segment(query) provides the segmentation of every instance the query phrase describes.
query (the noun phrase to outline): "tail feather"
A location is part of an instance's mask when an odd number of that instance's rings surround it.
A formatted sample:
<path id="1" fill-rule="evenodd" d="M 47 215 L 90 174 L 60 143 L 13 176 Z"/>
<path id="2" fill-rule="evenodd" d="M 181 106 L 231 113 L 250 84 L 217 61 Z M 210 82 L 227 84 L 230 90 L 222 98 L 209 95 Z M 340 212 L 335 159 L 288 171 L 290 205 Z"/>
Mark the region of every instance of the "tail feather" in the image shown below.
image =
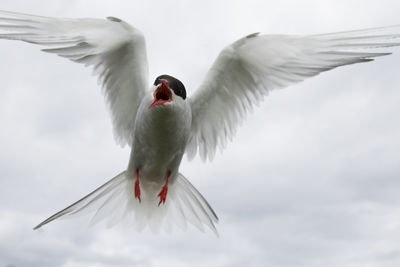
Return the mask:
<path id="1" fill-rule="evenodd" d="M 52 221 L 61 217 L 65 215 L 71 215 L 79 213 L 80 214 L 88 213 L 94 209 L 93 204 L 95 204 L 97 200 L 101 199 L 105 196 L 111 191 L 120 185 L 123 180 L 125 176 L 125 171 L 124 171 L 113 178 L 103 185 L 99 187 L 84 197 L 62 210 L 56 213 L 45 220 L 33 228 L 35 230 Z"/>
<path id="2" fill-rule="evenodd" d="M 182 201 L 184 205 L 178 204 L 181 208 L 180 211 L 184 218 L 187 218 L 187 220 L 202 230 L 203 228 L 203 223 L 205 224 L 212 230 L 217 234 L 217 231 L 214 224 L 218 222 L 218 218 L 214 211 L 205 199 L 199 192 L 182 174 L 178 174 L 178 178 L 176 181 L 178 189 L 176 202 Z"/>
<path id="3" fill-rule="evenodd" d="M 159 191 L 159 185 L 144 182 L 142 191 L 141 202 L 134 198 L 134 180 L 128 177 L 124 171 L 113 178 L 109 181 L 81 199 L 64 209 L 58 212 L 37 225 L 34 229 L 37 229 L 50 222 L 56 219 L 76 214 L 82 214 L 90 212 L 95 212 L 90 223 L 91 225 L 103 220 L 105 220 L 108 228 L 122 221 L 129 225 L 133 225 L 139 232 L 148 226 L 153 232 L 157 232 L 163 227 L 167 231 L 171 231 L 175 225 L 186 231 L 188 222 L 204 232 L 204 225 L 208 226 L 217 236 L 218 234 L 215 224 L 218 222 L 218 217 L 205 199 L 200 193 L 182 174 L 178 173 L 176 179 L 170 183 L 165 204 L 158 206 L 157 192 Z"/>

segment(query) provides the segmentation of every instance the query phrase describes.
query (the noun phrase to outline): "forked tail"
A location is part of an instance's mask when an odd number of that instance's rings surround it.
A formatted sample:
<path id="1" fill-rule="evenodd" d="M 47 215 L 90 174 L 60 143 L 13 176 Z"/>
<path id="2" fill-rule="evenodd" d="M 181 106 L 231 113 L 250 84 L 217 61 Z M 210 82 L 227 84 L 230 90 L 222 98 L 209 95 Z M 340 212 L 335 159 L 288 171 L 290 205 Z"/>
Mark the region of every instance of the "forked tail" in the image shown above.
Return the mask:
<path id="1" fill-rule="evenodd" d="M 40 223 L 33 229 L 37 229 L 50 222 L 61 217 L 77 214 L 81 214 L 91 212 L 95 212 L 90 224 L 94 224 L 102 220 L 107 220 L 107 226 L 111 227 L 121 221 L 134 225 L 136 229 L 140 231 L 148 225 L 152 231 L 157 232 L 162 228 L 168 231 L 172 229 L 174 224 L 185 230 L 188 223 L 192 224 L 202 231 L 204 231 L 204 225 L 208 226 L 217 236 L 218 234 L 215 224 L 219 220 L 212 208 L 200 193 L 183 175 L 179 173 L 173 183 L 169 184 L 167 201 L 162 205 L 158 206 L 158 202 L 157 195 L 150 192 L 146 195 L 155 197 L 144 197 L 141 202 L 135 199 L 134 190 L 134 180 L 128 177 L 124 171 L 86 196 Z"/>

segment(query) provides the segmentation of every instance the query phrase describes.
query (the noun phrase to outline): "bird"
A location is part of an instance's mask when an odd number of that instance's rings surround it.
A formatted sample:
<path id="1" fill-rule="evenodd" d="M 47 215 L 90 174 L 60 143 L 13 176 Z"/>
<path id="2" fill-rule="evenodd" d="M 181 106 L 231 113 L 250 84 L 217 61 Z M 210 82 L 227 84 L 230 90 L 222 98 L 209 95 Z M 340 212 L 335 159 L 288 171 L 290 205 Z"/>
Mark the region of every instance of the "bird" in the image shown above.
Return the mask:
<path id="1" fill-rule="evenodd" d="M 122 146 L 129 146 L 131 150 L 127 168 L 84 197 L 39 223 L 34 229 L 38 229 L 50 222 L 63 217 L 90 212 L 94 213 L 91 222 L 95 223 L 104 220 L 110 228 L 124 219 L 139 231 L 148 227 L 157 233 L 162 227 L 167 230 L 177 226 L 185 230 L 190 223 L 202 231 L 207 227 L 218 236 L 216 225 L 220 221 L 210 204 L 178 169 L 185 154 L 189 160 L 198 156 L 204 161 L 212 161 L 217 150 L 222 151 L 233 138 L 240 124 L 253 109 L 273 90 L 287 87 L 324 72 L 342 66 L 372 61 L 377 57 L 389 55 L 388 48 L 400 45 L 399 25 L 323 34 L 293 35 L 253 33 L 241 38 L 222 49 L 193 95 L 187 97 L 185 85 L 171 74 L 161 74 L 150 83 L 145 39 L 141 31 L 117 17 L 97 18 L 55 18 L 0 10 L 0 39 L 18 40 L 41 46 L 42 51 L 52 53 L 91 68 L 101 84 L 110 113 L 116 142 Z"/>

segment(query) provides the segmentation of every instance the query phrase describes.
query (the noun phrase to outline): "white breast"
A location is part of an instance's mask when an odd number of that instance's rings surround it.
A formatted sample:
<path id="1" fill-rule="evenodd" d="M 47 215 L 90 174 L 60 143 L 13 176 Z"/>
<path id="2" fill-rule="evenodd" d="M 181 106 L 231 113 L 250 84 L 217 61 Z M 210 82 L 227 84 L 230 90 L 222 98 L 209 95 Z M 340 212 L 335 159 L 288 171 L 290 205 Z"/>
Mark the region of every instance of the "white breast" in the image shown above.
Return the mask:
<path id="1" fill-rule="evenodd" d="M 137 168 L 140 170 L 142 180 L 165 182 L 167 171 L 171 172 L 171 179 L 175 176 L 178 170 L 187 142 L 191 125 L 191 112 L 190 107 L 187 102 L 178 96 L 174 96 L 173 101 L 159 106 L 155 106 L 149 109 L 148 108 L 152 101 L 152 96 L 147 96 L 142 101 L 138 111 L 135 125 L 134 136 L 130 160 L 128 168 L 128 173 L 134 175 Z"/>

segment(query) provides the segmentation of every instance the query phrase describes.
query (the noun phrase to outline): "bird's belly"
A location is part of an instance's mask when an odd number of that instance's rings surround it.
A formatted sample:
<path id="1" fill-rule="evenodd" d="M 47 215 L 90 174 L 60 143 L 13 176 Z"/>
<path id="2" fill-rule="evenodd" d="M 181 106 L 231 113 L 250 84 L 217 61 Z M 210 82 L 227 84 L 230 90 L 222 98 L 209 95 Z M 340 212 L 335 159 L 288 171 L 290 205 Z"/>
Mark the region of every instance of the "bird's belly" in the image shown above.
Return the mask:
<path id="1" fill-rule="evenodd" d="M 140 176 L 149 181 L 157 181 L 164 182 L 169 171 L 174 177 L 177 172 L 184 153 L 189 133 L 191 122 L 191 117 L 182 110 L 176 107 L 162 106 L 157 106 L 147 110 L 143 110 L 137 120 L 136 125 L 135 132 L 130 161 L 128 168 L 128 173 L 135 174 L 138 169 Z"/>

